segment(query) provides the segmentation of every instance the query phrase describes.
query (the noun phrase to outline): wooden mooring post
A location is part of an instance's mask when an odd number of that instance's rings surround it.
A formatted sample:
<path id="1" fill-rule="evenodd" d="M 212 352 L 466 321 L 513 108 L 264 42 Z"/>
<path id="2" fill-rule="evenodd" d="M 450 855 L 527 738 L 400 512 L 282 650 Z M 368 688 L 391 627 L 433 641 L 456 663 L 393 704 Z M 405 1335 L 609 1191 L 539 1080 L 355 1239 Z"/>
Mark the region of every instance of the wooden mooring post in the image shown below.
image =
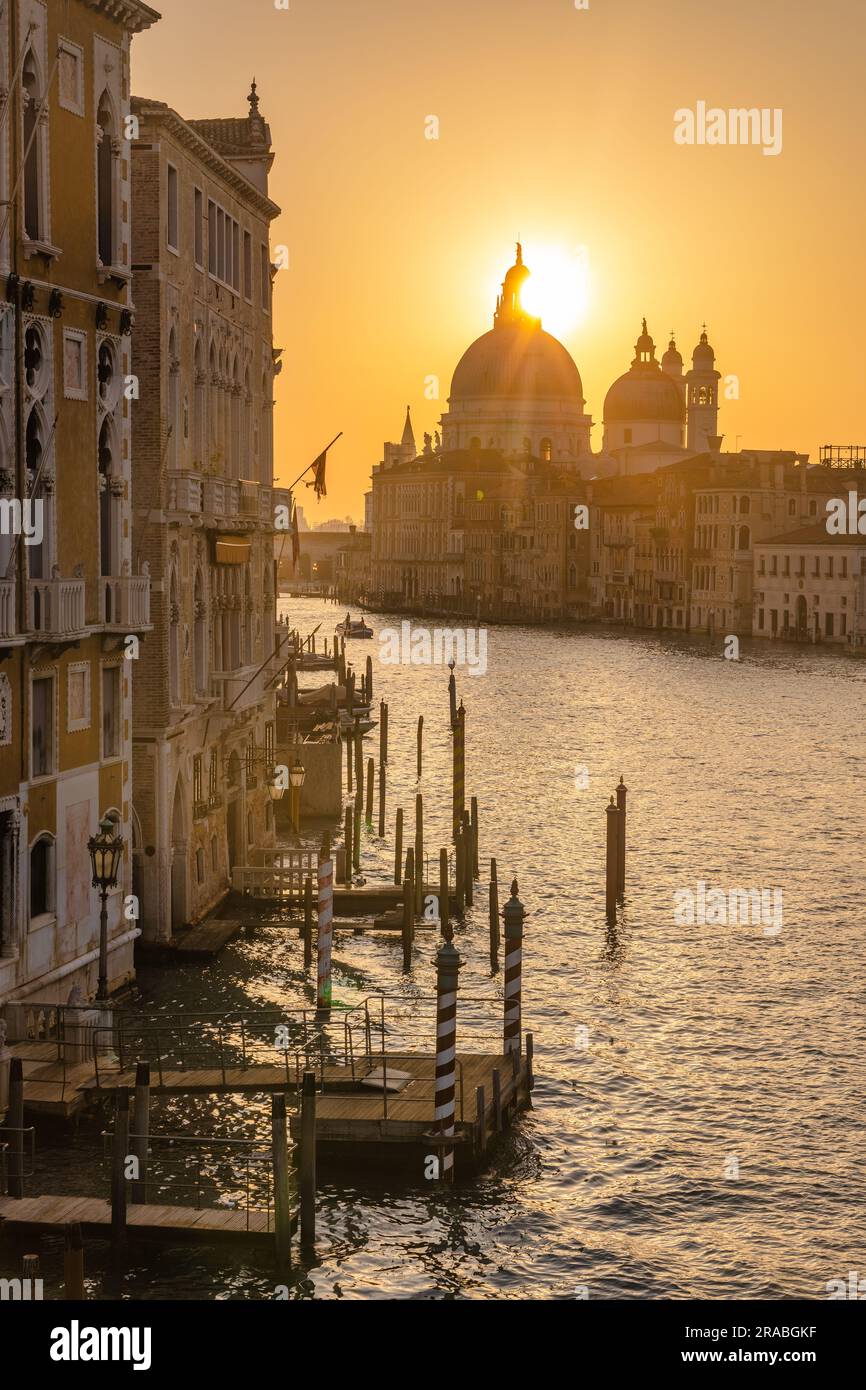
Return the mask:
<path id="1" fill-rule="evenodd" d="M 456 681 L 454 673 L 454 661 L 449 662 L 450 672 L 448 685 L 449 693 L 449 711 L 450 725 L 453 731 L 456 725 L 457 717 L 456 688 Z"/>
<path id="2" fill-rule="evenodd" d="M 383 700 L 380 704 L 380 764 L 385 765 L 388 760 L 388 728 L 389 708 L 387 703 Z"/>
<path id="3" fill-rule="evenodd" d="M 360 872 L 360 835 L 363 806 L 361 787 L 356 792 L 354 807 L 353 828 L 353 848 L 352 859 L 355 872 Z"/>
<path id="4" fill-rule="evenodd" d="M 626 823 L 627 800 L 628 790 L 621 775 L 619 784 L 616 789 L 617 811 L 617 898 L 620 904 L 624 902 L 625 888 Z"/>
<path id="5" fill-rule="evenodd" d="M 414 931 L 414 885 L 409 875 L 409 859 L 412 854 L 411 849 L 407 855 L 407 874 L 403 884 L 402 911 L 402 947 L 403 957 L 402 968 L 404 973 L 408 973 L 412 966 L 412 954 Z"/>
<path id="6" fill-rule="evenodd" d="M 463 818 L 464 872 L 464 894 L 467 907 L 472 907 L 474 903 L 474 836 L 469 812 L 464 811 Z"/>
<path id="7" fill-rule="evenodd" d="M 614 798 L 612 795 L 606 810 L 606 918 L 609 925 L 615 925 L 617 920 L 617 908 L 618 838 L 618 825 L 619 815 Z"/>
<path id="8" fill-rule="evenodd" d="M 415 915 L 420 917 L 423 911 L 424 887 L 424 844 L 423 795 L 419 792 L 416 796 L 415 819 L 415 890 L 414 907 Z"/>
<path id="9" fill-rule="evenodd" d="M 313 908 L 312 881 L 311 876 L 306 876 L 304 884 L 304 907 L 303 952 L 304 969 L 308 970 L 312 962 L 312 930 Z M 344 855 L 344 867 L 345 865 L 345 850 Z"/>
<path id="10" fill-rule="evenodd" d="M 312 1252 L 315 1244 L 316 1228 L 316 1079 L 314 1071 L 304 1071 L 302 1083 L 301 1117 L 299 1154 L 300 1226 L 300 1243 L 303 1252 Z"/>
<path id="11" fill-rule="evenodd" d="M 318 870 L 317 991 L 317 1014 L 326 1018 L 330 1016 L 332 992 L 331 975 L 332 959 L 333 915 L 333 866 L 330 858 L 320 852 Z"/>
<path id="12" fill-rule="evenodd" d="M 351 802 L 346 805 L 344 815 L 345 878 L 345 885 L 350 886 L 352 879 L 354 830 L 353 807 Z"/>
<path id="13" fill-rule="evenodd" d="M 443 936 L 447 936 L 450 918 L 448 852 L 446 848 L 440 848 L 439 857 L 439 909 L 440 931 Z"/>
<path id="14" fill-rule="evenodd" d="M 497 862 L 495 858 L 490 859 L 489 914 L 490 954 L 491 969 L 495 972 L 499 970 L 499 956 L 500 936 Z"/>
<path id="15" fill-rule="evenodd" d="M 23 1063 L 21 1059 L 13 1056 L 9 1064 L 9 1102 L 6 1129 L 10 1131 L 8 1167 L 8 1188 L 9 1196 L 16 1199 L 24 1199 L 24 1094 Z"/>
<path id="16" fill-rule="evenodd" d="M 126 1245 L 127 1195 L 126 1159 L 129 1153 L 129 1122 L 130 1118 L 129 1091 L 127 1087 L 119 1087 L 116 1093 L 115 1124 L 112 1145 L 111 1222 L 111 1244 L 116 1254 Z"/>
<path id="17" fill-rule="evenodd" d="M 472 796 L 471 801 L 472 853 L 473 877 L 478 880 L 480 874 L 479 851 L 479 824 L 478 801 L 477 796 Z"/>
<path id="18" fill-rule="evenodd" d="M 378 835 L 380 839 L 384 838 L 385 834 L 386 802 L 386 771 L 384 763 L 381 763 L 379 769 L 379 801 L 378 824 Z"/>
<path id="19" fill-rule="evenodd" d="M 367 703 L 372 703 L 373 699 L 373 666 L 372 657 L 368 655 L 366 659 L 365 671 L 366 677 L 366 699 Z"/>
<path id="20" fill-rule="evenodd" d="M 395 860 L 394 881 L 395 885 L 399 885 L 402 881 L 403 859 L 402 855 L 403 837 L 403 824 L 404 814 L 402 808 L 398 808 L 396 812 L 395 841 Z"/>
<path id="21" fill-rule="evenodd" d="M 372 825 L 373 817 L 374 793 L 374 759 L 370 757 L 367 763 L 366 790 L 366 799 L 365 816 L 367 824 Z"/>
<path id="22" fill-rule="evenodd" d="M 344 740 L 346 748 L 347 790 L 348 795 L 353 792 L 353 739 L 351 733 L 347 732 L 344 736 Z"/>
<path id="23" fill-rule="evenodd" d="M 79 1222 L 71 1222 L 65 1226 L 64 1273 L 64 1301 L 85 1302 L 86 1296 L 84 1269 L 84 1245 L 81 1228 Z"/>
<path id="24" fill-rule="evenodd" d="M 417 767 L 416 771 L 417 779 L 420 780 L 422 776 L 423 762 L 423 735 L 424 719 L 421 715 L 418 720 L 417 729 Z"/>
<path id="25" fill-rule="evenodd" d="M 149 1063 L 139 1061 L 136 1066 L 136 1074 L 132 1134 L 132 1153 L 136 1159 L 138 1171 L 137 1178 L 131 1184 L 130 1199 L 133 1204 L 145 1204 L 147 1200 L 147 1181 L 149 1138 L 151 1082 Z"/>
<path id="26" fill-rule="evenodd" d="M 285 1270 L 291 1267 L 291 1221 L 286 1098 L 285 1093 L 273 1093 L 272 1098 L 272 1151 L 276 1260 L 278 1269 Z"/>
<path id="27" fill-rule="evenodd" d="M 465 803 L 465 710 L 461 702 L 454 724 L 453 743 L 453 785 L 452 808 L 453 832 L 455 840 L 461 825 Z"/>

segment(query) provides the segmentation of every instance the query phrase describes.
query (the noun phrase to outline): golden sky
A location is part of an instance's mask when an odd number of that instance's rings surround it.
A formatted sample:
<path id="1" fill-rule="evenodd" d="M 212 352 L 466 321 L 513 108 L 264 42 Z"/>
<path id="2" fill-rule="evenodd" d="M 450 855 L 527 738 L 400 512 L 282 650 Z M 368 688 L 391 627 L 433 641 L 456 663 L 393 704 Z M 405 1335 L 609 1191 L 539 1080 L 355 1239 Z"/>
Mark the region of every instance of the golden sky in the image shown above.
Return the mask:
<path id="1" fill-rule="evenodd" d="M 788 448 L 816 455 L 820 443 L 866 442 L 863 375 L 866 123 L 861 112 L 866 5 L 857 0 L 591 0 L 588 12 L 568 0 L 291 0 L 287 11 L 261 0 L 152 0 L 164 19 L 133 42 L 133 90 L 166 101 L 187 118 L 242 115 L 253 74 L 275 145 L 271 193 L 283 209 L 272 239 L 289 247 L 290 267 L 276 279 L 275 337 L 285 356 L 277 386 L 276 455 L 279 480 L 289 483 L 340 428 L 346 433 L 330 458 L 327 500 L 298 496 L 311 522 L 362 511 L 362 496 L 385 439 L 399 439 L 406 404 L 411 402 L 417 440 L 437 426 L 455 364 L 470 341 L 492 326 L 493 296 L 521 235 L 530 269 L 533 247 L 554 248 L 566 259 L 585 246 L 590 296 L 583 320 L 562 335 L 581 372 L 598 450 L 604 394 L 630 362 L 644 313 L 661 355 L 672 327 L 687 364 L 705 319 L 721 373 L 739 377 L 740 400 L 724 403 L 719 422 L 727 447 Z M 681 146 L 674 143 L 674 112 L 703 101 L 710 107 L 782 108 L 783 150 L 776 158 L 754 147 Z M 425 377 L 440 377 L 441 400 L 424 399 Z M 424 138 L 429 115 L 439 118 L 439 140 Z"/>

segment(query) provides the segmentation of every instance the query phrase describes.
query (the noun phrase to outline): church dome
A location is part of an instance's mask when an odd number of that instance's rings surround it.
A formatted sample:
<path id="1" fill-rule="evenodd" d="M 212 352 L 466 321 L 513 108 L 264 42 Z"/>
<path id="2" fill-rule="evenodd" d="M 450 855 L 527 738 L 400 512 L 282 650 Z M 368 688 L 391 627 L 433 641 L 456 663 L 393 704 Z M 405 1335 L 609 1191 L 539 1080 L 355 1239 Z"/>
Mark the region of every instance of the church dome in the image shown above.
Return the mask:
<path id="1" fill-rule="evenodd" d="M 694 349 L 692 361 L 694 370 L 713 370 L 715 361 L 714 349 L 709 345 L 706 329 L 701 334 L 699 343 Z"/>
<path id="2" fill-rule="evenodd" d="M 666 376 L 656 364 L 655 374 L 632 370 L 620 377 L 610 388 L 604 402 L 603 418 L 605 422 L 654 421 L 667 421 L 681 423 L 685 420 L 685 408 L 680 392 L 672 379 Z"/>
<path id="3" fill-rule="evenodd" d="M 683 365 L 683 359 L 676 346 L 675 339 L 671 337 L 668 348 L 661 360 L 661 366 L 663 371 L 674 376 L 682 374 Z"/>
<path id="4" fill-rule="evenodd" d="M 635 346 L 635 357 L 629 371 L 616 380 L 610 388 L 605 399 L 603 417 L 605 423 L 660 422 L 683 423 L 685 419 L 685 404 L 675 381 L 663 371 L 655 357 L 655 347 L 644 318 L 641 333 Z"/>
<path id="5" fill-rule="evenodd" d="M 582 407 L 584 399 L 581 377 L 574 361 L 562 343 L 542 329 L 537 321 L 524 319 L 517 321 L 500 323 L 470 345 L 455 368 L 449 397 L 452 402 L 486 397 L 551 399 L 568 400 Z"/>

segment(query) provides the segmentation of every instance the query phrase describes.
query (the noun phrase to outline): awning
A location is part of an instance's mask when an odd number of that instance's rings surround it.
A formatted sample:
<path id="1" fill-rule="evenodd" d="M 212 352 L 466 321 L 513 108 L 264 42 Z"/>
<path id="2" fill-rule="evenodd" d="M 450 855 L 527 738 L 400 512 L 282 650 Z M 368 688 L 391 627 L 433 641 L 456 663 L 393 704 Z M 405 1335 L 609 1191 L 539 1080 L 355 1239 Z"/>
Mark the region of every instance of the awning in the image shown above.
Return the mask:
<path id="1" fill-rule="evenodd" d="M 251 544 L 249 540 L 230 535 L 216 535 L 214 539 L 214 560 L 216 564 L 225 565 L 243 565 L 249 561 L 251 552 Z"/>

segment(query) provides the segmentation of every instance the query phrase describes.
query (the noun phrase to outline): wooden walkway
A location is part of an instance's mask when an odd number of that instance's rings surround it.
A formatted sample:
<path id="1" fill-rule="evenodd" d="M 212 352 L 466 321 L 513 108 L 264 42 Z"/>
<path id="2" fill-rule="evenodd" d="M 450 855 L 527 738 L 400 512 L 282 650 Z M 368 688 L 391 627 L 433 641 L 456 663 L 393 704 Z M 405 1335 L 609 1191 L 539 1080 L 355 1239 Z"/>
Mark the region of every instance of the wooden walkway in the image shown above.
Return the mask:
<path id="1" fill-rule="evenodd" d="M 384 1062 L 388 1094 L 383 1094 L 381 1053 L 357 1058 L 354 1069 L 338 1063 L 316 1069 L 317 1081 L 325 1088 L 317 1097 L 316 1136 L 326 1155 L 355 1156 L 375 1145 L 427 1145 L 435 1141 L 434 1102 L 435 1059 L 432 1053 L 386 1052 Z M 474 1161 L 481 1157 L 490 1139 L 531 1103 L 531 1061 L 523 1054 L 516 1071 L 511 1057 L 495 1053 L 457 1053 L 456 1147 L 462 1147 Z M 294 1092 L 299 1080 L 292 1055 L 288 1071 L 285 1064 L 214 1067 L 203 1069 L 151 1065 L 151 1090 L 158 1095 Z M 121 1070 L 104 1059 L 97 1076 L 92 1061 L 67 1067 L 64 1088 L 61 1065 L 55 1062 L 38 1069 L 38 1078 L 25 1079 L 25 1105 L 28 1110 L 69 1115 L 100 1097 L 111 1096 L 119 1087 L 134 1088 L 135 1068 Z M 484 1114 L 478 1112 L 476 1096 L 478 1087 L 484 1088 Z M 494 1070 L 499 1074 L 499 1108 L 495 1103 Z M 292 1133 L 296 1137 L 297 1123 L 292 1118 Z"/>
<path id="2" fill-rule="evenodd" d="M 258 1241 L 274 1239 L 272 1214 L 262 1210 L 198 1209 L 179 1206 L 128 1205 L 126 1216 L 127 1227 L 135 1233 L 175 1240 L 249 1240 Z M 0 1229 L 10 1232 L 14 1231 L 40 1233 L 61 1232 L 67 1223 L 79 1222 L 84 1234 L 96 1237 L 109 1235 L 111 1225 L 111 1204 L 103 1199 L 71 1196 L 45 1195 L 18 1200 L 0 1196 Z"/>

